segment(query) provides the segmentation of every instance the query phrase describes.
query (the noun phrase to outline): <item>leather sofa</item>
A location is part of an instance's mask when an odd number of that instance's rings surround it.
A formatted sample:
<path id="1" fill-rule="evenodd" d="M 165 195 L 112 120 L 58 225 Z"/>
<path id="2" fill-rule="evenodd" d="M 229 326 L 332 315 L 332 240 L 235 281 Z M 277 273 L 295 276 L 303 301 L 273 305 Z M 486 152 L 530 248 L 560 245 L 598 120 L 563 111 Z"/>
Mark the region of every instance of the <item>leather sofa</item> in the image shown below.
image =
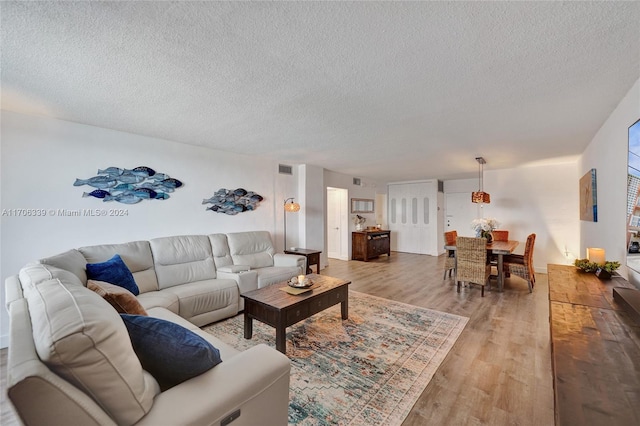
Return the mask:
<path id="1" fill-rule="evenodd" d="M 7 387 L 9 397 L 24 424 L 142 425 L 173 424 L 230 424 L 234 425 L 287 424 L 290 364 L 288 358 L 272 348 L 261 344 L 240 353 L 197 327 L 236 315 L 243 308 L 239 294 L 296 276 L 306 270 L 306 260 L 303 256 L 275 254 L 268 231 L 221 234 L 165 237 L 150 240 L 79 248 L 26 265 L 19 274 L 8 278 L 5 283 L 7 307 L 10 315 L 10 334 Z M 105 261 L 118 253 L 132 274 L 140 291 L 137 299 L 149 315 L 181 325 L 205 339 L 219 350 L 222 362 L 209 370 L 162 392 L 155 379 L 143 369 L 134 351 L 125 326 L 116 310 L 100 296 L 87 288 L 86 264 Z"/>

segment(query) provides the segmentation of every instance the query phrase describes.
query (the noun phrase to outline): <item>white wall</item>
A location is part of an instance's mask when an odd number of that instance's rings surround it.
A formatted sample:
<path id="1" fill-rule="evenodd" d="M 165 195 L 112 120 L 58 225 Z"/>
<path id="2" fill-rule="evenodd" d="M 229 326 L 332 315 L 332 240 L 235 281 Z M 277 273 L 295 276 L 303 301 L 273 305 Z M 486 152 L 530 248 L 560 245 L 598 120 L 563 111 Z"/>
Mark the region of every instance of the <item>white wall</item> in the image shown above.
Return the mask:
<path id="1" fill-rule="evenodd" d="M 297 166 L 292 177 L 278 174 L 276 163 L 255 157 L 239 155 L 157 139 L 52 119 L 34 117 L 2 111 L 1 148 L 1 192 L 0 209 L 121 209 L 129 214 L 123 217 L 62 217 L 49 214 L 44 217 L 19 217 L 2 215 L 0 225 L 2 234 L 0 272 L 2 282 L 0 318 L 0 338 L 6 338 L 8 319 L 4 305 L 4 280 L 30 261 L 56 254 L 71 248 L 94 244 L 115 243 L 173 235 L 260 230 L 270 231 L 278 248 L 282 251 L 282 202 L 286 196 L 297 196 Z M 74 179 L 94 176 L 98 170 L 111 166 L 131 168 L 144 165 L 184 181 L 184 187 L 176 190 L 168 200 L 144 201 L 134 205 L 129 205 L 81 197 L 82 193 L 92 191 L 88 186 L 73 187 Z M 205 210 L 202 200 L 211 197 L 218 188 L 234 189 L 239 187 L 257 192 L 265 198 L 256 210 L 231 216 Z M 289 234 L 296 238 L 296 229 L 292 227 Z"/>
<path id="2" fill-rule="evenodd" d="M 536 233 L 536 241 L 534 251 L 534 268 L 540 272 L 546 272 L 547 263 L 566 264 L 572 262 L 573 258 L 566 258 L 565 251 L 577 256 L 580 245 L 579 235 L 578 186 L 577 159 L 557 159 L 550 163 L 540 163 L 511 169 L 495 170 L 484 170 L 484 188 L 491 196 L 491 203 L 483 206 L 483 211 L 478 210 L 478 216 L 495 217 L 500 223 L 500 228 L 509 230 L 510 238 L 521 242 L 517 252 L 522 252 L 527 236 L 531 233 Z M 444 181 L 444 192 L 471 192 L 477 190 L 477 179 Z"/>
<path id="3" fill-rule="evenodd" d="M 600 247 L 605 249 L 607 260 L 619 260 L 624 266 L 626 257 L 626 207 L 628 135 L 628 127 L 640 118 L 640 80 L 638 80 L 618 105 L 607 120 L 601 127 L 582 155 L 579 164 L 579 176 L 583 175 L 592 168 L 596 168 L 597 182 L 597 196 L 598 222 L 592 222 L 580 221 L 580 232 L 581 238 L 580 257 L 585 257 L 586 247 Z M 627 269 L 623 266 L 619 271 L 622 276 L 627 276 Z"/>

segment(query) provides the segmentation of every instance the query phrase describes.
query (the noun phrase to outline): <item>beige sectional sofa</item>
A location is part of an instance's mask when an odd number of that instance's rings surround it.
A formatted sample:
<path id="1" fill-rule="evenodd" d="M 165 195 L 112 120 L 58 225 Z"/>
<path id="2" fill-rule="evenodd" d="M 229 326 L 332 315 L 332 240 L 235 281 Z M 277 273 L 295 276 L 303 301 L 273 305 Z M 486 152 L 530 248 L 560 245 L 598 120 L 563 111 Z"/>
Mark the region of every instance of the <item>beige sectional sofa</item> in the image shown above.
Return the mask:
<path id="1" fill-rule="evenodd" d="M 180 424 L 285 425 L 287 420 L 290 363 L 287 357 L 262 344 L 240 353 L 197 327 L 235 315 L 242 309 L 241 293 L 288 279 L 307 270 L 304 256 L 276 255 L 268 232 L 258 232 L 165 237 L 151 240 L 79 248 L 26 265 L 19 274 L 6 280 L 6 299 L 11 321 L 8 372 L 8 396 L 26 425 L 53 424 L 171 425 Z M 136 298 L 150 316 L 181 325 L 205 339 L 219 350 L 222 362 L 209 370 L 162 392 L 155 378 L 142 368 L 120 315 L 106 300 L 87 288 L 86 264 L 104 262 L 114 255 L 118 253 L 132 274 L 141 293 Z"/>

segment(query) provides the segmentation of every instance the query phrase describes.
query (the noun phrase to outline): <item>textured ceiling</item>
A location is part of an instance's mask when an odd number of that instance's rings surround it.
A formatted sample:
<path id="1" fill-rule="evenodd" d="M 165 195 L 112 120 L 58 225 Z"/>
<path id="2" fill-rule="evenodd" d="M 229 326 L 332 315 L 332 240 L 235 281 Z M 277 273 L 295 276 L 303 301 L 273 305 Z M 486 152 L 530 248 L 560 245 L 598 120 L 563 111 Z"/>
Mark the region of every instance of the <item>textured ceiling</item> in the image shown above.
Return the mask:
<path id="1" fill-rule="evenodd" d="M 485 170 L 513 167 L 527 163 L 580 154 L 640 74 L 640 2 L 29 2 L 1 2 L 2 108 L 240 153 L 258 154 L 288 164 L 312 164 L 350 175 L 388 181 L 434 178 L 446 179 L 477 176 L 476 155 L 487 159 Z"/>

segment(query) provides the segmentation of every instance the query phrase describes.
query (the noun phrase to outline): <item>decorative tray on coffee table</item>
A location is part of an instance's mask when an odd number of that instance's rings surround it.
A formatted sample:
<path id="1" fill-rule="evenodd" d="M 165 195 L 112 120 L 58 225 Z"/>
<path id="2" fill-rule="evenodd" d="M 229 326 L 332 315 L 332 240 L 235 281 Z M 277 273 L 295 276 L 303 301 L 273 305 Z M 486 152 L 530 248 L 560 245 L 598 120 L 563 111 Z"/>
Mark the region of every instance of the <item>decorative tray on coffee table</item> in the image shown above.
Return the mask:
<path id="1" fill-rule="evenodd" d="M 302 285 L 298 282 L 296 281 L 295 283 L 291 281 L 286 282 L 290 287 L 294 288 L 303 289 L 307 289 L 314 285 L 314 282 L 310 279 L 307 278 Z"/>

